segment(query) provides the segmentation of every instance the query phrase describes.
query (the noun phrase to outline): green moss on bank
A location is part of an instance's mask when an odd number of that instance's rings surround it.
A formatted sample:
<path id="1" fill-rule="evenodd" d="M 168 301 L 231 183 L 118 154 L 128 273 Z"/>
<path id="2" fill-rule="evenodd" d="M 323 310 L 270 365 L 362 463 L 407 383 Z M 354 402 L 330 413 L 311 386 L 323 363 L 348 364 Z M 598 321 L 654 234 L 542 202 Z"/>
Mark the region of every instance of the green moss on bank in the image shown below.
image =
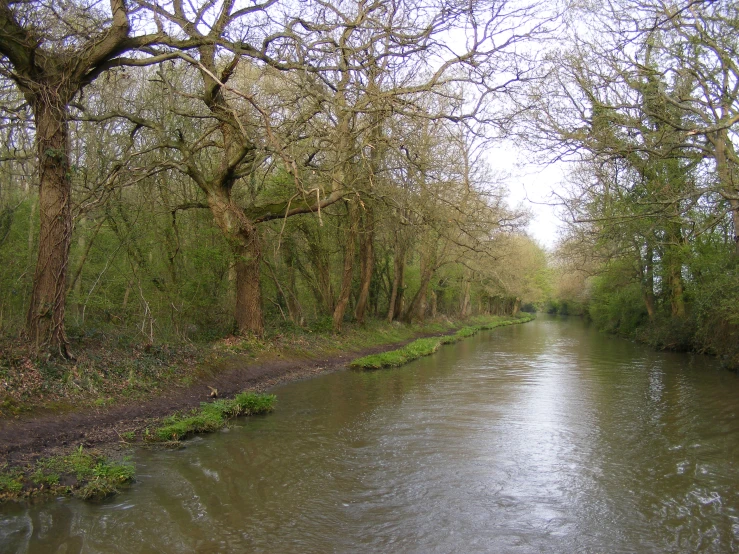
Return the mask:
<path id="1" fill-rule="evenodd" d="M 191 411 L 186 414 L 173 415 L 164 420 L 164 424 L 148 434 L 149 440 L 158 441 L 177 441 L 197 433 L 211 432 L 224 427 L 229 419 L 242 415 L 254 415 L 267 413 L 273 410 L 276 399 L 275 395 L 248 393 L 242 393 L 231 399 L 217 400 L 210 403 L 202 403 L 200 408 Z"/>
<path id="2" fill-rule="evenodd" d="M 101 499 L 116 493 L 134 480 L 134 465 L 126 460 L 119 461 L 110 459 L 94 451 L 87 451 L 81 446 L 70 454 L 63 456 L 57 456 L 39 459 L 35 464 L 20 468 L 4 466 L 0 466 L 0 500 L 17 499 L 41 493 L 73 496 L 85 499 Z"/>
<path id="3" fill-rule="evenodd" d="M 377 369 L 389 367 L 397 367 L 424 356 L 432 354 L 438 350 L 441 345 L 454 343 L 474 335 L 480 331 L 513 324 L 523 323 L 534 319 L 533 315 L 526 314 L 517 318 L 495 317 L 473 325 L 463 327 L 455 333 L 447 336 L 418 339 L 399 349 L 388 352 L 366 356 L 352 361 L 350 367 L 356 369 Z"/>

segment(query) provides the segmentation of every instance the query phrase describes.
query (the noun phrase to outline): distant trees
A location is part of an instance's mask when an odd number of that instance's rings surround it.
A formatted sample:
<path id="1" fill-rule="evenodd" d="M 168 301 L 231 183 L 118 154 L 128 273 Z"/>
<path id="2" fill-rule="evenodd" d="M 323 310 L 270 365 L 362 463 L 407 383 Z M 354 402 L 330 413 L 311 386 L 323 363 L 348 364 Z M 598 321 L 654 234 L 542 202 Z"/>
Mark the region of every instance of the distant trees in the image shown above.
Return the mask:
<path id="1" fill-rule="evenodd" d="M 578 162 L 569 193 L 562 202 L 573 228 L 566 248 L 588 249 L 590 259 L 599 261 L 598 278 L 590 311 L 605 326 L 631 333 L 652 321 L 652 329 L 667 329 L 657 344 L 689 346 L 697 330 L 712 327 L 716 333 L 736 333 L 735 310 L 724 319 L 709 321 L 705 293 L 714 286 L 706 282 L 705 262 L 722 252 L 724 272 L 736 276 L 737 219 L 736 159 L 737 89 L 736 55 L 739 20 L 736 6 L 712 2 L 682 2 L 670 4 L 648 0 L 626 0 L 576 12 L 574 17 L 589 24 L 572 26 L 572 47 L 551 53 L 551 74 L 532 95 L 541 108 L 530 117 L 528 130 L 538 146 L 559 157 Z M 727 287 L 724 294 L 735 299 L 736 287 Z M 697 348 L 714 348 L 713 343 L 697 343 Z M 673 332 L 681 337 L 664 337 Z"/>

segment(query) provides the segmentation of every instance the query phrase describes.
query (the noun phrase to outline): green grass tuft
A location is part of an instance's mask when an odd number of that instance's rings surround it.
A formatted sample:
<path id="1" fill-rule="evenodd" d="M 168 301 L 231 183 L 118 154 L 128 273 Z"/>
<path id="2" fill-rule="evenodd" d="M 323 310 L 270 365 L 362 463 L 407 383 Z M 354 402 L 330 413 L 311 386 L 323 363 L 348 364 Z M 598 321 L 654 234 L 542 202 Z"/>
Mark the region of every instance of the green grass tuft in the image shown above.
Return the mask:
<path id="1" fill-rule="evenodd" d="M 255 415 L 270 412 L 274 407 L 277 398 L 273 395 L 250 393 L 241 393 L 232 399 L 217 400 L 210 403 L 202 403 L 200 408 L 185 414 L 171 416 L 164 421 L 164 425 L 154 430 L 153 434 L 148 435 L 155 441 L 178 441 L 196 433 L 211 432 L 223 427 L 229 419 L 242 415 Z"/>
<path id="2" fill-rule="evenodd" d="M 134 480 L 134 465 L 128 462 L 112 460 L 92 451 L 85 451 L 82 446 L 68 455 L 45 458 L 37 461 L 34 468 L 9 468 L 5 467 L 0 470 L 0 498 L 17 498 L 43 491 L 55 494 L 62 494 L 76 496 L 84 499 L 103 498 L 116 493 L 123 486 Z"/>
<path id="3" fill-rule="evenodd" d="M 397 350 L 366 356 L 352 361 L 349 366 L 356 369 L 377 369 L 389 367 L 397 367 L 419 358 L 436 352 L 441 345 L 455 343 L 463 339 L 474 335 L 481 330 L 487 330 L 502 326 L 527 322 L 535 318 L 531 315 L 527 314 L 516 318 L 506 318 L 498 317 L 481 319 L 476 325 L 463 327 L 453 334 L 442 337 L 435 337 L 419 339 Z"/>

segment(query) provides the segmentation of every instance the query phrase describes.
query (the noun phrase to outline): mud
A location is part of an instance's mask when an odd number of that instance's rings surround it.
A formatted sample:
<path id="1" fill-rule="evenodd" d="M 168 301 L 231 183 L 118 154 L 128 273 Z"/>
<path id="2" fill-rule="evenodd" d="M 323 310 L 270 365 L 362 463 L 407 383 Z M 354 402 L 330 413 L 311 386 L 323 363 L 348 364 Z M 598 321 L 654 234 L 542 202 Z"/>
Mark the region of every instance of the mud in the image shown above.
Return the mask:
<path id="1" fill-rule="evenodd" d="M 405 342 L 368 348 L 358 352 L 308 360 L 280 359 L 256 362 L 246 356 L 234 355 L 220 362 L 192 385 L 172 388 L 169 392 L 142 402 L 128 402 L 104 408 L 89 408 L 63 413 L 51 413 L 0 420 L 0 464 L 19 465 L 33 462 L 38 458 L 59 454 L 73 447 L 96 448 L 108 451 L 124 448 L 129 445 L 124 438 L 155 424 L 157 420 L 177 412 L 198 407 L 201 402 L 208 401 L 212 388 L 217 389 L 219 398 L 229 398 L 242 391 L 264 391 L 281 383 L 298 380 L 342 369 L 354 358 L 395 349 L 411 341 Z"/>

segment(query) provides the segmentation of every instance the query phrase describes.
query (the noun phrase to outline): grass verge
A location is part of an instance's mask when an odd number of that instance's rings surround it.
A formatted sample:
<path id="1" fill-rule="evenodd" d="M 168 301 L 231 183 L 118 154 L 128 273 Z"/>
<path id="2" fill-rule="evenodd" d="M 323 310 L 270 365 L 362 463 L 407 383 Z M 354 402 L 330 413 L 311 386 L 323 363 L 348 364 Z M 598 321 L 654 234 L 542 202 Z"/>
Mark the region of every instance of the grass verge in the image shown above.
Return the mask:
<path id="1" fill-rule="evenodd" d="M 310 360 L 322 357 L 343 356 L 370 347 L 401 342 L 421 335 L 440 334 L 451 331 L 460 325 L 460 321 L 444 318 L 412 325 L 370 319 L 363 325 L 347 322 L 342 333 L 333 333 L 330 316 L 325 322 L 305 327 L 284 326 L 268 328 L 264 338 L 231 336 L 205 343 L 163 343 L 155 345 L 120 344 L 114 339 L 81 338 L 72 345 L 76 360 L 29 358 L 28 345 L 21 340 L 0 336 L 0 419 L 12 419 L 23 414 L 55 413 L 113 406 L 121 402 L 146 401 L 179 386 L 188 386 L 208 378 L 229 366 L 231 359 L 238 358 L 240 364 L 261 364 L 280 359 Z"/>
<path id="2" fill-rule="evenodd" d="M 470 326 L 465 326 L 453 334 L 444 336 L 419 339 L 397 350 L 371 355 L 356 359 L 350 363 L 350 368 L 367 370 L 391 367 L 397 367 L 424 356 L 432 354 L 438 350 L 441 345 L 454 343 L 471 336 L 481 331 L 503 326 L 528 322 L 535 318 L 531 315 L 525 314 L 518 318 L 503 317 L 496 317 L 477 322 Z"/>
<path id="3" fill-rule="evenodd" d="M 147 439 L 153 441 L 178 441 L 197 433 L 212 432 L 225 426 L 229 419 L 242 415 L 254 415 L 267 413 L 273 410 L 276 399 L 275 395 L 248 393 L 242 393 L 231 399 L 218 400 L 208 403 L 202 403 L 200 408 L 187 413 L 170 416 L 163 421 L 163 425 L 144 435 Z"/>
<path id="4" fill-rule="evenodd" d="M 68 495 L 86 499 L 101 499 L 116 493 L 134 480 L 134 465 L 128 460 L 112 460 L 95 451 L 85 450 L 81 446 L 68 455 L 42 458 L 33 465 L 20 468 L 16 467 L 0 466 L 0 500 L 19 499 L 41 493 L 59 495 Z"/>

